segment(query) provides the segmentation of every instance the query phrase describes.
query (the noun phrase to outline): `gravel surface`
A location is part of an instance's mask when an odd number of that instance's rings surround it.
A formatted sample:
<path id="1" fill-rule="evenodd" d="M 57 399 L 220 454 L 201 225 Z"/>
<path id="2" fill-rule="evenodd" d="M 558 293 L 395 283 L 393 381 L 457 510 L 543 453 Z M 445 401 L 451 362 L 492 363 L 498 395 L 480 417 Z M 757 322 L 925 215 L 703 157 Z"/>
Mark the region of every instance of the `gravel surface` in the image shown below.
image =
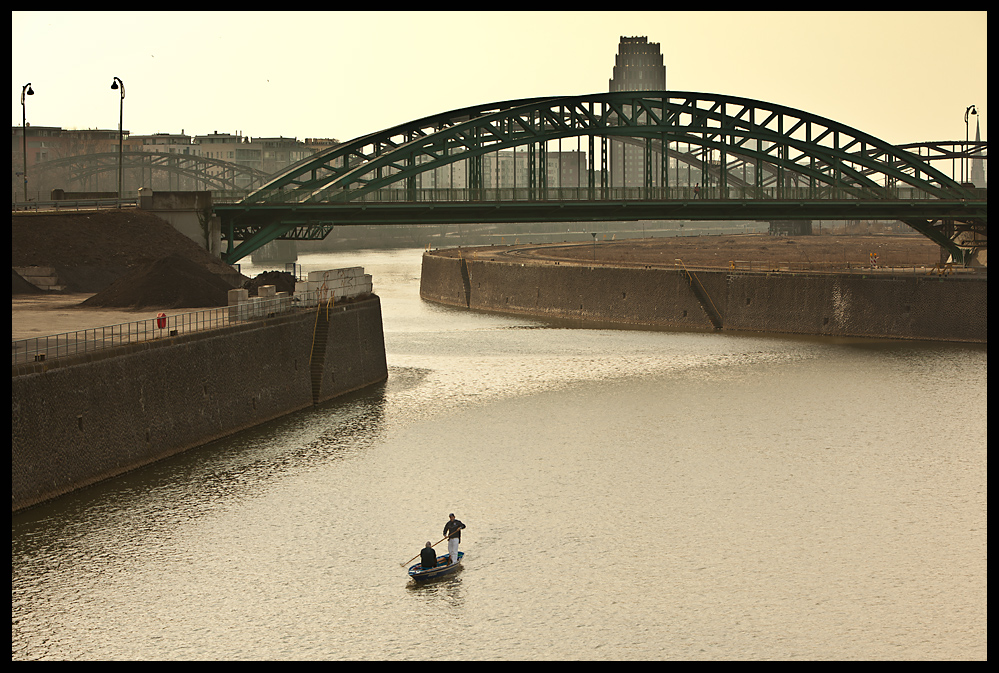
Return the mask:
<path id="1" fill-rule="evenodd" d="M 687 267 L 729 267 L 735 262 L 770 263 L 793 263 L 800 268 L 806 268 L 808 264 L 827 269 L 866 266 L 870 264 L 871 253 L 876 253 L 879 266 L 932 266 L 940 262 L 940 247 L 922 235 L 831 236 L 772 236 L 765 234 L 739 234 L 731 235 L 651 238 L 614 241 L 599 240 L 595 243 L 538 246 L 528 245 L 462 249 L 461 255 L 508 254 L 539 260 L 563 260 L 602 264 L 653 265 L 675 265 L 680 258 Z M 440 251 L 445 255 L 456 256 L 460 253 L 456 250 Z"/>

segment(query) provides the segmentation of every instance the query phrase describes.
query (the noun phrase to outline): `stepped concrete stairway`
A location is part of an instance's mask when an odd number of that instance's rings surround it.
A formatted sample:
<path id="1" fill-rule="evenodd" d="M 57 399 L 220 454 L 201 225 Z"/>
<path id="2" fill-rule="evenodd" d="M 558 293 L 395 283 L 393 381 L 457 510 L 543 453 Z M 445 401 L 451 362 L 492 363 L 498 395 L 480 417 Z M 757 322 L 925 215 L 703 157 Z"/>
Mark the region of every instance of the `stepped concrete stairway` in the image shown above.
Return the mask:
<path id="1" fill-rule="evenodd" d="M 684 266 L 683 269 L 690 287 L 694 295 L 698 300 L 707 317 L 712 324 L 715 330 L 721 330 L 723 325 L 722 317 L 714 305 L 707 292 L 694 273 Z"/>
<path id="2" fill-rule="evenodd" d="M 14 267 L 14 271 L 18 273 L 22 278 L 41 290 L 49 292 L 60 292 L 65 290 L 65 286 L 60 279 L 56 270 L 52 267 L 30 266 L 28 267 Z"/>
<path id="3" fill-rule="evenodd" d="M 465 296 L 465 305 L 470 308 L 470 296 L 471 292 L 470 277 L 466 260 L 462 257 L 460 261 L 460 268 L 463 285 Z"/>
<path id="4" fill-rule="evenodd" d="M 329 327 L 328 314 L 321 306 L 317 311 L 310 365 L 313 404 L 319 404 L 321 391 L 328 337 Z"/>

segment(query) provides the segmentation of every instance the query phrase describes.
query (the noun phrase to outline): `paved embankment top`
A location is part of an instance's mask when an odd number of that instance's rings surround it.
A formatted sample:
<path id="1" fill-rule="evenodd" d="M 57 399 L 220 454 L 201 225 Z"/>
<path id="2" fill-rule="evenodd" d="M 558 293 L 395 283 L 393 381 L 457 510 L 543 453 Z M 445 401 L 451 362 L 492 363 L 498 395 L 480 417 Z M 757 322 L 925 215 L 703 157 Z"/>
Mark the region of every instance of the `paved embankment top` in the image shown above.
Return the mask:
<path id="1" fill-rule="evenodd" d="M 568 261 L 600 265 L 674 265 L 679 258 L 686 266 L 729 268 L 732 262 L 791 263 L 798 268 L 806 268 L 809 264 L 824 268 L 856 268 L 870 265 L 872 253 L 877 255 L 877 264 L 882 267 L 933 267 L 940 262 L 940 247 L 921 235 L 877 235 L 873 236 L 827 235 L 789 237 L 760 234 L 736 235 L 701 236 L 612 240 L 598 239 L 594 242 L 533 245 L 525 235 L 519 245 L 464 248 L 437 251 L 433 254 L 452 257 L 490 254 L 504 257 L 543 262 Z"/>

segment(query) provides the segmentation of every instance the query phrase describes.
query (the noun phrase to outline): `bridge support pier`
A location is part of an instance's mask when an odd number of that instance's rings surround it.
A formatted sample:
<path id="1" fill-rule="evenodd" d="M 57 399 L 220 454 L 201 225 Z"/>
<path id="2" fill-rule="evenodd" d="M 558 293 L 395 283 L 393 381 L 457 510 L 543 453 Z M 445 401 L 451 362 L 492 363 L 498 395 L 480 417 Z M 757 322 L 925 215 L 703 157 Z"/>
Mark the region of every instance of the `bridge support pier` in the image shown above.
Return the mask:
<path id="1" fill-rule="evenodd" d="M 221 226 L 219 218 L 212 213 L 212 196 L 210 191 L 154 191 L 148 188 L 139 188 L 139 209 L 150 212 L 167 221 L 176 229 L 190 238 L 215 256 L 221 257 Z"/>
<path id="2" fill-rule="evenodd" d="M 901 220 L 906 224 L 935 242 L 941 246 L 941 264 L 949 262 L 963 266 L 967 262 L 965 252 L 957 240 L 962 234 L 955 234 L 956 228 L 954 220 L 946 217 L 939 226 L 934 226 L 934 222 L 922 219 L 907 219 Z"/>

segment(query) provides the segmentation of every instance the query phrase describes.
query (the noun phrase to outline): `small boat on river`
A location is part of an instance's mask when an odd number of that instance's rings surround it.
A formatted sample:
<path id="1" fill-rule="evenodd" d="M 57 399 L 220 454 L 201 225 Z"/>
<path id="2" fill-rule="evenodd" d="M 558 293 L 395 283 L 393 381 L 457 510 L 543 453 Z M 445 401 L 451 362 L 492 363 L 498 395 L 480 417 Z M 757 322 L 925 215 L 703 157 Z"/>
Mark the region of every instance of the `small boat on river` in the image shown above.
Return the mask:
<path id="1" fill-rule="evenodd" d="M 411 566 L 408 571 L 409 576 L 416 582 L 421 582 L 436 579 L 450 574 L 459 570 L 462 566 L 461 562 L 465 553 L 460 551 L 457 553 L 458 559 L 456 563 L 450 565 L 448 553 L 437 557 L 437 565 L 432 568 L 424 569 L 420 563 Z"/>

